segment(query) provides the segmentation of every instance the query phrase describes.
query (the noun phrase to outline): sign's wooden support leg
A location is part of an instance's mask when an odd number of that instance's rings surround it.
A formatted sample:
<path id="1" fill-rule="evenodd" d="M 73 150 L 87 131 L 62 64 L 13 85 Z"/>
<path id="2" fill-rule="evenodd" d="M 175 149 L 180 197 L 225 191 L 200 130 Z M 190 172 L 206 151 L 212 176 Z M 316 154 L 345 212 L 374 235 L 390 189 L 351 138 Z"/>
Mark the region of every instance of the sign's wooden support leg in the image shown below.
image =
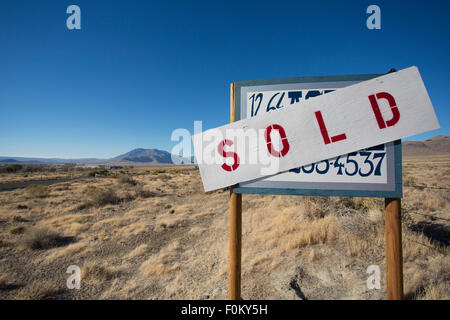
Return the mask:
<path id="1" fill-rule="evenodd" d="M 242 226 L 242 195 L 233 193 L 232 187 L 230 193 L 230 228 L 229 251 L 229 287 L 228 296 L 230 300 L 239 300 L 241 297 L 241 248 Z"/>
<path id="2" fill-rule="evenodd" d="M 242 195 L 233 193 L 233 189 L 231 186 L 230 191 L 230 198 L 229 202 L 230 210 L 230 218 L 229 253 L 229 283 L 228 296 L 230 300 L 239 300 L 241 297 L 241 249 L 242 227 Z M 235 84 L 232 82 L 230 89 L 230 122 L 235 122 Z"/>
<path id="3" fill-rule="evenodd" d="M 385 201 L 385 227 L 386 273 L 387 299 L 390 300 L 400 300 L 404 298 L 403 287 L 402 237 L 401 216 L 401 199 L 397 198 L 396 199 L 386 198 Z"/>

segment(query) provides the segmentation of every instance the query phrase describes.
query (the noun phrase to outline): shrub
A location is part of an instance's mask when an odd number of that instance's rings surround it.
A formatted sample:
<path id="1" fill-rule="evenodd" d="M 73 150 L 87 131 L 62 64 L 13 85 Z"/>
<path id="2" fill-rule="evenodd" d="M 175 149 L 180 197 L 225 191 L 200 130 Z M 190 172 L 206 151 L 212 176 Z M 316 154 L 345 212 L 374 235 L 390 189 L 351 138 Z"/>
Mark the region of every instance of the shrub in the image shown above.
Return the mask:
<path id="1" fill-rule="evenodd" d="M 67 239 L 63 237 L 58 233 L 47 228 L 34 228 L 25 233 L 23 240 L 23 244 L 28 248 L 36 250 L 37 249 L 46 249 L 60 246 L 64 244 Z"/>
<path id="2" fill-rule="evenodd" d="M 12 221 L 15 222 L 26 222 L 29 220 L 24 219 L 22 216 L 18 215 L 15 215 L 12 217 Z"/>
<path id="3" fill-rule="evenodd" d="M 153 170 L 152 173 L 154 175 L 160 174 L 162 173 L 166 173 L 166 170 L 160 169 L 155 169 L 157 170 Z"/>
<path id="4" fill-rule="evenodd" d="M 32 184 L 28 186 L 27 185 L 26 189 L 30 196 L 36 198 L 43 198 L 48 196 L 50 191 L 49 192 L 49 187 L 44 185 L 36 185 Z"/>
<path id="5" fill-rule="evenodd" d="M 142 184 L 141 186 L 140 184 L 135 187 L 136 196 L 139 197 L 143 198 L 147 198 L 151 197 L 155 195 L 154 193 L 148 190 L 144 190 Z"/>
<path id="6" fill-rule="evenodd" d="M 62 291 L 59 286 L 55 283 L 50 281 L 36 281 L 20 290 L 15 299 L 24 300 L 49 300 L 56 299 L 61 295 Z"/>
<path id="7" fill-rule="evenodd" d="M 383 205 L 382 200 L 374 198 L 351 197 L 341 197 L 343 198 L 339 198 L 336 204 L 337 208 L 343 208 L 367 211 L 373 209 L 382 209 Z"/>
<path id="8" fill-rule="evenodd" d="M 123 174 L 120 174 L 118 177 L 118 179 L 119 183 L 124 184 L 126 184 L 134 186 L 138 183 L 131 177 L 131 176 Z"/>
<path id="9" fill-rule="evenodd" d="M 93 177 L 97 174 L 98 175 L 105 175 L 109 172 L 108 171 L 107 169 L 94 169 L 96 170 L 92 170 L 87 174 L 92 177 Z"/>
<path id="10" fill-rule="evenodd" d="M 129 193 L 131 192 L 126 192 L 124 196 L 123 198 L 122 196 L 122 200 L 126 202 L 135 200 L 137 196 L 137 194 Z"/>
<path id="11" fill-rule="evenodd" d="M 67 172 L 72 171 L 75 166 L 75 164 L 64 164 L 61 168 L 62 171 Z"/>
<path id="12" fill-rule="evenodd" d="M 0 290 L 4 290 L 8 289 L 9 285 L 9 283 L 7 279 L 6 275 L 0 275 Z"/>
<path id="13" fill-rule="evenodd" d="M 404 176 L 403 179 L 403 185 L 406 186 L 415 186 L 419 183 L 417 183 L 417 179 L 415 177 L 411 176 Z"/>
<path id="14" fill-rule="evenodd" d="M 311 220 L 325 218 L 323 217 L 327 216 L 334 207 L 334 205 L 330 197 L 306 197 L 303 205 L 305 217 Z"/>
<path id="15" fill-rule="evenodd" d="M 22 165 L 18 164 L 12 164 L 10 165 L 9 165 L 1 169 L 2 172 L 13 173 L 11 172 L 16 172 L 22 169 L 23 168 Z"/>
<path id="16" fill-rule="evenodd" d="M 90 283 L 102 283 L 106 281 L 112 280 L 118 276 L 120 272 L 115 268 L 110 267 L 102 264 L 98 264 L 93 262 L 88 262 L 83 268 L 81 273 L 84 280 Z"/>
<path id="17" fill-rule="evenodd" d="M 119 203 L 120 199 L 116 194 L 114 190 L 110 188 L 106 188 L 94 187 L 91 186 L 86 189 L 85 194 L 87 197 L 91 205 L 98 206 L 102 206 L 108 204 L 115 204 Z"/>
<path id="18" fill-rule="evenodd" d="M 23 170 L 25 172 L 29 172 L 27 173 L 32 172 L 35 170 L 35 167 L 28 165 L 24 167 Z"/>
<path id="19" fill-rule="evenodd" d="M 17 226 L 19 227 L 14 227 L 9 230 L 10 233 L 13 234 L 20 234 L 24 233 L 25 229 L 25 227 L 21 226 Z"/>

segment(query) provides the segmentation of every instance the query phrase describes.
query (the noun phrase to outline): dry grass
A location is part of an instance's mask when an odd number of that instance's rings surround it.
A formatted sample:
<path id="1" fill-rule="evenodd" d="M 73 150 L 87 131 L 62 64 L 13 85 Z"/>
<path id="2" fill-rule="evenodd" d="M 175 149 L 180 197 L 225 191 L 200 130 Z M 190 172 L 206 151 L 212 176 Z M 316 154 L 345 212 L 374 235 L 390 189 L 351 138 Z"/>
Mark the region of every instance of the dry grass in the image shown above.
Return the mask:
<path id="1" fill-rule="evenodd" d="M 28 221 L 19 215 L 15 215 L 12 217 L 12 221 L 15 222 L 25 222 Z"/>
<path id="2" fill-rule="evenodd" d="M 418 265 L 408 264 L 405 269 L 405 277 L 408 281 L 405 282 L 405 294 L 408 299 L 423 299 L 427 300 L 429 299 L 448 300 L 450 297 L 450 271 L 448 266 L 450 265 L 450 258 L 447 256 L 432 256 L 427 259 L 430 264 L 430 267 L 426 269 L 421 268 Z M 423 264 L 426 261 L 422 261 Z"/>
<path id="3" fill-rule="evenodd" d="M 75 256 L 80 255 L 86 255 L 93 251 L 91 250 L 93 249 L 89 248 L 87 244 L 82 242 L 77 242 L 79 243 L 74 243 L 62 248 L 55 248 L 53 252 L 49 254 L 46 258 L 47 261 L 53 261 L 56 259 L 62 258 L 64 257 L 73 259 Z"/>
<path id="4" fill-rule="evenodd" d="M 121 184 L 134 186 L 138 183 L 130 176 L 125 174 L 119 174 L 117 177 L 118 182 Z"/>
<path id="5" fill-rule="evenodd" d="M 130 258 L 136 257 L 144 255 L 147 251 L 148 249 L 148 245 L 146 244 L 142 244 L 134 249 L 129 253 L 127 257 Z"/>
<path id="6" fill-rule="evenodd" d="M 27 286 L 27 287 L 20 290 L 15 298 L 19 300 L 49 300 L 56 299 L 62 290 L 60 286 L 53 282 L 41 281 L 36 281 Z"/>
<path id="7" fill-rule="evenodd" d="M 319 244 L 323 244 L 335 241 L 337 239 L 338 239 L 341 233 L 339 228 L 334 217 L 327 217 L 320 219 L 311 221 L 307 226 L 304 225 L 296 230 L 295 234 L 285 241 L 284 248 L 289 249 L 299 248 Z"/>
<path id="8" fill-rule="evenodd" d="M 10 233 L 14 235 L 21 234 L 25 232 L 25 227 L 21 226 L 17 226 L 19 227 L 14 227 L 9 230 L 9 234 Z"/>
<path id="9" fill-rule="evenodd" d="M 31 198 L 44 198 L 48 196 L 49 194 L 49 187 L 44 185 L 36 185 L 32 184 L 28 186 L 27 185 L 26 189 Z"/>
<path id="10" fill-rule="evenodd" d="M 181 263 L 177 262 L 178 257 L 179 243 L 175 242 L 163 249 L 156 255 L 145 261 L 139 268 L 142 274 L 147 277 L 158 276 L 163 276 L 171 274 L 180 269 L 180 264 Z"/>
<path id="11" fill-rule="evenodd" d="M 417 299 L 424 300 L 450 300 L 450 287 L 449 283 L 447 283 L 441 282 L 436 284 L 430 285 L 428 285 L 421 294 L 416 296 Z"/>
<path id="12" fill-rule="evenodd" d="M 0 183 L 22 182 L 25 181 L 41 181 L 41 172 L 17 172 L 15 173 L 0 173 Z M 70 172 L 42 172 L 42 180 L 61 179 L 65 179 L 70 178 Z M 82 170 L 79 171 L 72 171 L 72 178 L 78 178 L 87 174 Z"/>
<path id="13" fill-rule="evenodd" d="M 114 179 L 110 177 L 87 178 L 49 186 L 45 196 L 32 196 L 27 189 L 0 192 L 0 263 L 10 269 L 1 271 L 0 284 L 9 288 L 0 290 L 0 299 L 35 299 L 48 298 L 83 299 L 225 299 L 227 295 L 228 245 L 228 190 L 204 194 L 198 170 L 153 167 L 128 169 Z M 383 280 L 381 290 L 366 290 L 366 270 L 369 265 L 379 265 L 384 279 L 384 204 L 383 199 L 254 195 L 243 195 L 242 292 L 244 299 L 301 299 L 298 289 L 309 299 L 384 299 L 386 287 Z M 450 219 L 448 208 L 450 196 L 445 190 L 424 188 L 428 186 L 449 187 L 450 160 L 416 160 L 404 163 L 405 185 L 403 203 L 403 247 L 406 296 L 412 299 L 449 299 L 448 222 L 436 218 Z M 66 267 L 73 264 L 82 267 L 82 291 L 59 290 L 66 288 Z M 418 183 L 422 188 L 408 186 Z"/>
<path id="14" fill-rule="evenodd" d="M 382 210 L 376 209 L 370 209 L 367 213 L 367 219 L 372 222 L 380 225 L 384 224 L 384 213 Z"/>
<path id="15" fill-rule="evenodd" d="M 3 274 L 1 275 L 0 276 L 0 290 L 4 290 L 8 288 L 9 284 L 7 275 Z"/>
<path id="16" fill-rule="evenodd" d="M 119 276 L 120 272 L 119 269 L 101 263 L 95 262 L 87 262 L 83 267 L 81 271 L 81 278 L 83 282 L 92 283 L 96 284 L 97 283 L 101 283 L 113 280 L 114 279 Z"/>
<path id="17" fill-rule="evenodd" d="M 24 246 L 30 249 L 47 249 L 60 246 L 66 243 L 66 239 L 59 234 L 59 233 L 54 231 L 47 228 L 34 228 L 29 230 L 25 233 L 23 237 L 22 242 Z"/>
<path id="18" fill-rule="evenodd" d="M 152 197 L 156 195 L 154 192 L 147 190 L 140 184 L 139 184 L 134 187 L 135 197 L 146 198 Z"/>
<path id="19" fill-rule="evenodd" d="M 85 190 L 85 194 L 88 200 L 87 204 L 89 205 L 96 206 L 103 206 L 109 204 L 115 204 L 119 203 L 120 199 L 112 188 L 103 188 L 91 186 Z"/>

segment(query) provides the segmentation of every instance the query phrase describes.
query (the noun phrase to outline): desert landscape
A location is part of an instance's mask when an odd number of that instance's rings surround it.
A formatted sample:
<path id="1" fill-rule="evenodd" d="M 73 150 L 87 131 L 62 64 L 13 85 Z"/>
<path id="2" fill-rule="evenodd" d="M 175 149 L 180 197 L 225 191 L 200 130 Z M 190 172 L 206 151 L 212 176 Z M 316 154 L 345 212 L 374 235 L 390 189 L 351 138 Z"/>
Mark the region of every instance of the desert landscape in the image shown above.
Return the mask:
<path id="1" fill-rule="evenodd" d="M 87 168 L 59 167 L 45 172 L 43 181 L 39 172 L 26 172 L 22 169 L 0 173 L 0 299 L 226 299 L 228 266 L 228 209 L 229 189 L 204 194 L 200 175 L 195 165 L 163 165 L 145 164 L 131 166 L 127 164 L 123 168 L 97 171 Z M 242 299 L 385 299 L 384 199 L 255 195 L 243 195 Z M 449 136 L 441 136 L 420 143 L 407 142 L 403 144 L 403 171 L 404 195 L 402 202 L 404 282 L 406 299 L 450 299 L 450 259 L 449 255 L 450 227 L 450 159 Z M 366 282 L 369 276 L 366 272 L 369 265 L 378 265 L 381 270 L 381 289 L 367 289 Z M 81 289 L 67 289 L 68 269 L 72 264 L 81 268 Z M 45 179 L 65 180 L 60 182 L 44 184 Z M 1 187 L 24 182 L 28 183 L 12 188 Z"/>

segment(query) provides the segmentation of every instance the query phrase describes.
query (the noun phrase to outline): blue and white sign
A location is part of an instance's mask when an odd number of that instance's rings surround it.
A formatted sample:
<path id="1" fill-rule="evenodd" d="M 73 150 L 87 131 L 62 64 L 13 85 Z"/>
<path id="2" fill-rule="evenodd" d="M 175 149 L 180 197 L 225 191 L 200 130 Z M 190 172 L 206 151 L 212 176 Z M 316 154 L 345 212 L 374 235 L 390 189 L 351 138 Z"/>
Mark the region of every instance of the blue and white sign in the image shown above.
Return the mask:
<path id="1" fill-rule="evenodd" d="M 401 140 L 396 141 L 362 150 L 291 170 L 271 176 L 239 184 L 232 189 L 236 193 L 252 193 L 298 195 L 387 197 L 394 198 L 402 197 L 401 164 Z M 241 120 L 269 113 L 276 109 L 301 107 L 300 102 L 367 80 L 380 76 L 382 74 L 367 74 L 361 75 L 314 77 L 244 81 L 235 83 L 235 120 Z"/>

